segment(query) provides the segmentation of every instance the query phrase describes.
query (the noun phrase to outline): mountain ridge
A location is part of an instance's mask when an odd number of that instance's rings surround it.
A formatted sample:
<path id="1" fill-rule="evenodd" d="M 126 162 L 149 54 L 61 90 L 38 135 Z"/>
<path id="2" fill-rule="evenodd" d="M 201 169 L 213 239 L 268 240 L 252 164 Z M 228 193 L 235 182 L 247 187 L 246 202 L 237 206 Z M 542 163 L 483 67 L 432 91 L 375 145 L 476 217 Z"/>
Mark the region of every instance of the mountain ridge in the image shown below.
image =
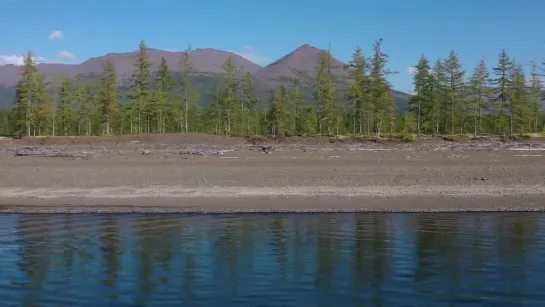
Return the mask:
<path id="1" fill-rule="evenodd" d="M 204 93 L 212 91 L 216 82 L 216 77 L 222 73 L 222 65 L 231 56 L 237 68 L 253 74 L 261 98 L 266 98 L 272 88 L 291 82 L 297 77 L 300 81 L 306 95 L 312 95 L 312 89 L 320 57 L 326 50 L 320 49 L 305 43 L 273 62 L 263 67 L 233 52 L 210 48 L 200 48 L 191 51 L 190 56 L 194 72 L 193 77 L 199 82 L 195 86 Z M 37 65 L 40 72 L 47 75 L 47 82 L 52 82 L 58 75 L 74 79 L 79 73 L 88 78 L 97 78 L 103 73 L 103 64 L 108 60 L 112 61 L 116 70 L 120 86 L 126 86 L 131 77 L 138 50 L 127 52 L 113 52 L 100 56 L 90 58 L 78 64 L 66 64 L 42 63 Z M 0 107 L 6 107 L 13 102 L 14 87 L 19 79 L 21 67 L 13 65 L 0 66 Z M 155 71 L 164 57 L 171 71 L 175 75 L 180 73 L 180 64 L 184 51 L 172 51 L 148 48 L 147 52 L 152 64 L 151 71 Z M 332 57 L 333 68 L 331 70 L 340 88 L 347 86 L 348 72 L 348 65 Z M 403 111 L 407 105 L 409 95 L 400 91 L 392 90 L 398 111 Z"/>

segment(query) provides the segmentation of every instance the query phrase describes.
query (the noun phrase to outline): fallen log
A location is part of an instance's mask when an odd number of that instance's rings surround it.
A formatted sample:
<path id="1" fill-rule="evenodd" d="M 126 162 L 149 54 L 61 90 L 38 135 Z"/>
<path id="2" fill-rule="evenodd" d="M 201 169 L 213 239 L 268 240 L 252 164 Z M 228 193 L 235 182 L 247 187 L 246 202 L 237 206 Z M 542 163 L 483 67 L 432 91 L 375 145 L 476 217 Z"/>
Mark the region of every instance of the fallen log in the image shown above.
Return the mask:
<path id="1" fill-rule="evenodd" d="M 91 152 L 71 153 L 64 153 L 59 151 L 46 149 L 24 148 L 15 150 L 15 156 L 39 157 L 49 157 L 72 158 L 83 158 L 87 159 L 91 156 Z"/>

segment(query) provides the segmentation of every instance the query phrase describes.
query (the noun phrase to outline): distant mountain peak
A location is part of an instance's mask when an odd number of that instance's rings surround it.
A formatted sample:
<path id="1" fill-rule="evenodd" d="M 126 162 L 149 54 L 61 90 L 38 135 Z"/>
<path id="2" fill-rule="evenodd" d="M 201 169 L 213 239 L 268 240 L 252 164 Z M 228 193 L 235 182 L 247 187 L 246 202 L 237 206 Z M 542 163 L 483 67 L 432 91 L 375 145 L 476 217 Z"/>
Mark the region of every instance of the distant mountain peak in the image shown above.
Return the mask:
<path id="1" fill-rule="evenodd" d="M 257 73 L 256 77 L 268 79 L 278 79 L 282 77 L 295 78 L 314 78 L 317 72 L 317 68 L 321 55 L 327 51 L 308 44 L 305 44 L 298 47 L 294 50 L 276 61 L 268 65 Z M 347 77 L 347 73 L 344 69 L 346 65 L 334 58 L 332 58 L 333 66 L 335 67 L 332 71 L 334 75 L 340 78 L 343 78 Z"/>

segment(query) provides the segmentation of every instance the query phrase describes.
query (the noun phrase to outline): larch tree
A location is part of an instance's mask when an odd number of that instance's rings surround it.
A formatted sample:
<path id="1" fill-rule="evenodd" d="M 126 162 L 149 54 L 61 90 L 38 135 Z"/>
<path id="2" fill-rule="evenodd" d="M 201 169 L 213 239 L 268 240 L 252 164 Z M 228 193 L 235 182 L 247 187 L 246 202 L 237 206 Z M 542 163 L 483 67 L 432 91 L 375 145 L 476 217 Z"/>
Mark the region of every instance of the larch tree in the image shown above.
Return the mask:
<path id="1" fill-rule="evenodd" d="M 530 114 L 532 131 L 535 133 L 539 131 L 538 126 L 539 115 L 541 111 L 541 101 L 543 98 L 543 84 L 537 63 L 533 60 L 532 64 L 530 84 L 529 101 L 529 110 Z"/>
<path id="2" fill-rule="evenodd" d="M 274 95 L 273 101 L 274 115 L 274 128 L 275 126 L 274 132 L 276 136 L 281 138 L 286 136 L 286 115 L 287 93 L 286 89 L 283 85 L 279 85 L 281 86 L 275 90 Z"/>
<path id="3" fill-rule="evenodd" d="M 36 93 L 35 98 L 36 105 L 34 118 L 36 119 L 34 131 L 36 134 L 36 127 L 38 130 L 37 135 L 44 135 L 44 133 L 51 133 L 51 122 L 53 110 L 51 97 L 49 94 L 46 84 L 46 76 L 42 74 L 36 76 Z"/>
<path id="4" fill-rule="evenodd" d="M 290 99 L 291 97 L 293 112 L 292 110 L 293 116 L 293 131 L 295 135 L 301 134 L 306 126 L 304 122 L 308 116 L 305 112 L 305 105 L 304 96 L 301 90 L 300 80 L 296 78 L 293 82 L 293 88 L 290 94 Z"/>
<path id="5" fill-rule="evenodd" d="M 353 126 L 353 133 L 364 134 L 367 132 L 366 125 L 366 110 L 368 109 L 369 79 L 367 72 L 369 66 L 359 45 L 353 52 L 349 65 L 350 70 L 349 71 L 351 85 L 348 91 L 348 98 L 352 106 Z"/>
<path id="6" fill-rule="evenodd" d="M 222 91 L 221 103 L 223 114 L 223 120 L 224 130 L 225 134 L 231 134 L 233 121 L 236 107 L 237 82 L 236 73 L 237 70 L 233 58 L 229 57 L 222 66 L 223 72 L 224 85 Z"/>
<path id="7" fill-rule="evenodd" d="M 95 94 L 97 85 L 96 83 L 86 83 L 84 89 L 84 110 L 81 112 L 83 116 L 83 120 L 85 125 L 85 135 L 89 135 L 93 134 L 93 122 L 100 122 L 100 114 L 99 109 L 97 103 L 97 98 Z"/>
<path id="8" fill-rule="evenodd" d="M 495 125 L 496 129 L 503 135 L 507 132 L 506 128 L 508 124 L 507 113 L 510 100 L 510 88 L 512 88 L 513 82 L 511 73 L 514 67 L 514 66 L 505 49 L 500 53 L 497 66 L 493 68 L 495 78 L 491 79 L 491 84 L 494 88 L 494 94 L 493 101 L 495 105 L 496 118 Z"/>
<path id="9" fill-rule="evenodd" d="M 258 123 L 256 112 L 256 108 L 258 101 L 255 90 L 255 83 L 253 75 L 249 72 L 245 73 L 244 86 L 244 90 L 243 94 L 247 109 L 247 125 L 246 129 L 247 133 L 250 133 L 252 124 L 257 125 Z M 256 126 L 254 130 L 256 134 L 258 130 Z M 253 117 L 253 124 L 251 122 Z"/>
<path id="10" fill-rule="evenodd" d="M 157 102 L 156 106 L 158 114 L 158 121 L 157 130 L 161 133 L 165 133 L 166 122 L 167 106 L 170 105 L 170 92 L 172 88 L 172 81 L 169 68 L 166 59 L 162 56 L 161 62 L 158 69 L 156 73 L 156 98 Z"/>
<path id="11" fill-rule="evenodd" d="M 430 111 L 432 109 L 433 99 L 433 91 L 434 81 L 433 76 L 431 73 L 431 68 L 428 59 L 422 54 L 418 63 L 415 67 L 415 71 L 413 77 L 414 93 L 409 102 L 409 107 L 416 116 L 417 135 L 421 135 L 423 126 L 427 129 L 429 127 L 432 132 L 433 130 L 433 122 L 432 124 L 433 117 Z"/>
<path id="12" fill-rule="evenodd" d="M 450 112 L 449 120 L 450 126 L 450 134 L 454 134 L 456 130 L 455 126 L 459 125 L 461 134 L 463 131 L 464 114 L 463 113 L 465 97 L 465 82 L 464 77 L 465 73 L 459 61 L 459 57 L 454 50 L 451 50 L 448 56 L 445 60 L 443 64 L 444 71 L 447 84 L 446 92 L 447 94 Z"/>
<path id="13" fill-rule="evenodd" d="M 474 137 L 481 133 L 482 129 L 483 113 L 487 108 L 489 96 L 490 96 L 489 78 L 489 73 L 483 58 L 474 70 L 472 75 L 470 78 L 468 86 L 468 93 L 470 97 L 470 104 L 472 108 L 474 130 L 473 128 Z"/>
<path id="14" fill-rule="evenodd" d="M 433 131 L 434 134 L 445 133 L 448 129 L 448 114 L 447 89 L 447 82 L 446 77 L 444 71 L 444 67 L 442 59 L 437 59 L 434 64 L 432 69 L 433 79 L 433 89 L 432 100 L 433 102 L 430 108 L 429 112 L 432 119 Z"/>
<path id="15" fill-rule="evenodd" d="M 74 97 L 73 87 L 70 78 L 64 78 L 62 84 L 58 90 L 57 117 L 59 122 L 59 126 L 63 135 L 66 136 L 70 134 L 74 111 L 73 109 Z"/>
<path id="16" fill-rule="evenodd" d="M 336 122 L 338 114 L 338 108 L 335 94 L 336 88 L 334 79 L 331 72 L 332 66 L 331 56 L 329 51 L 322 53 L 318 67 L 318 72 L 316 84 L 316 90 L 315 95 L 316 99 L 318 123 L 319 127 L 318 130 L 322 134 L 326 127 L 328 135 L 333 135 L 336 130 Z"/>
<path id="17" fill-rule="evenodd" d="M 526 132 L 525 126 L 529 123 L 530 106 L 529 104 L 526 80 L 522 67 L 515 64 L 510 73 L 512 82 L 512 86 L 509 91 L 511 97 L 509 106 L 510 120 L 509 128 L 511 137 L 516 132 L 520 135 Z"/>
<path id="18" fill-rule="evenodd" d="M 89 113 L 88 108 L 89 107 L 86 95 L 85 89 L 85 85 L 82 79 L 82 74 L 77 74 L 74 84 L 74 103 L 77 108 L 76 112 L 77 114 L 77 135 L 84 135 L 83 131 L 85 128 L 88 118 Z"/>
<path id="19" fill-rule="evenodd" d="M 389 124 L 391 130 L 393 127 L 393 121 L 395 118 L 395 104 L 393 100 L 390 96 L 390 85 L 386 77 L 392 73 L 392 72 L 386 68 L 388 61 L 388 55 L 382 51 L 382 39 L 376 41 L 373 47 L 373 56 L 370 63 L 370 84 L 369 88 L 372 114 L 373 130 L 377 137 L 380 137 L 385 122 Z"/>
<path id="20" fill-rule="evenodd" d="M 133 121 L 136 115 L 137 134 L 141 134 L 144 130 L 144 124 L 149 132 L 149 119 L 151 111 L 148 106 L 148 102 L 150 101 L 150 68 L 152 64 L 147 53 L 147 47 L 146 43 L 143 39 L 139 45 L 139 49 L 134 67 L 130 88 L 129 96 L 130 100 L 132 113 L 131 126 L 131 133 L 134 133 Z M 145 116 L 146 122 L 142 121 Z"/>
<path id="21" fill-rule="evenodd" d="M 36 76 L 38 70 L 36 66 L 35 56 L 31 50 L 25 55 L 22 70 L 21 77 L 16 86 L 16 99 L 14 108 L 14 112 L 16 119 L 17 126 L 20 131 L 26 130 L 26 135 L 31 136 L 31 128 L 34 121 L 33 117 L 34 113 L 33 111 L 34 107 Z"/>
<path id="22" fill-rule="evenodd" d="M 183 104 L 183 127 L 182 132 L 185 128 L 185 132 L 188 132 L 188 125 L 189 109 L 191 90 L 190 76 L 193 72 L 193 69 L 190 58 L 191 46 L 189 46 L 182 55 L 180 72 L 181 71 L 180 83 L 181 87 L 181 96 Z"/>
<path id="23" fill-rule="evenodd" d="M 117 79 L 115 68 L 112 62 L 108 61 L 104 65 L 104 72 L 100 82 L 99 91 L 99 103 L 101 115 L 103 135 L 111 135 L 118 115 L 118 108 Z M 132 121 L 131 126 L 132 128 Z"/>

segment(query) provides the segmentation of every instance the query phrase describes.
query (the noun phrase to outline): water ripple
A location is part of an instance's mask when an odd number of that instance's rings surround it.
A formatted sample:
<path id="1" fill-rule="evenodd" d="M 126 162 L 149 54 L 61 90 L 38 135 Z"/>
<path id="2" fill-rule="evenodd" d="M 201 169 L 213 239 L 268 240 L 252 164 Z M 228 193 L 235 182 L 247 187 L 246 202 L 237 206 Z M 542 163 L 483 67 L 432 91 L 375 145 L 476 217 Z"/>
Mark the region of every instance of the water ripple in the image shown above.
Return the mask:
<path id="1" fill-rule="evenodd" d="M 192 305 L 212 305 L 228 304 L 252 306 L 262 305 L 343 306 L 362 304 L 383 305 L 461 304 L 472 305 L 493 304 L 530 305 L 545 301 L 545 232 L 545 215 L 540 213 L 404 214 L 297 214 L 201 215 L 0 215 L 0 295 L 6 305 L 40 305 L 44 306 L 99 305 L 133 306 L 174 304 L 182 302 Z"/>

